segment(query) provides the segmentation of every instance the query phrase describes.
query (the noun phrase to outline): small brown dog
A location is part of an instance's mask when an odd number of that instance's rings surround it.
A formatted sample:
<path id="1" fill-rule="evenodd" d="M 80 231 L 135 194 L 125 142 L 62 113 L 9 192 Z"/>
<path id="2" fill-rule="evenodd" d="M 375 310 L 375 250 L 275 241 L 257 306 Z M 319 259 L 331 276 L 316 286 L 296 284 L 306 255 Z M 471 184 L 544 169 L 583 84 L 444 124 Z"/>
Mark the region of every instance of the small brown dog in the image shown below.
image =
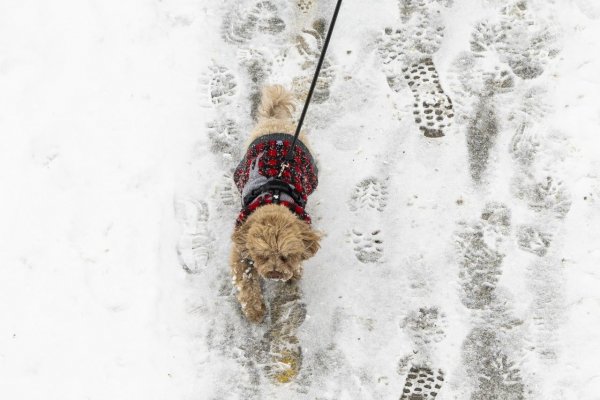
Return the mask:
<path id="1" fill-rule="evenodd" d="M 292 122 L 292 112 L 295 108 L 293 96 L 280 85 L 273 85 L 263 90 L 257 126 L 252 133 L 246 154 L 235 171 L 234 180 L 242 196 L 242 210 L 236 222 L 236 227 L 232 236 L 231 267 L 234 283 L 238 291 L 237 298 L 246 317 L 253 322 L 262 322 L 266 309 L 261 291 L 260 278 L 286 281 L 300 278 L 302 274 L 302 262 L 315 254 L 319 248 L 320 235 L 311 228 L 309 215 L 304 211 L 307 198 L 317 186 L 317 168 L 306 143 L 305 135 L 300 136 L 293 150 L 293 158 L 288 162 L 285 158 L 290 151 L 295 127 Z"/>

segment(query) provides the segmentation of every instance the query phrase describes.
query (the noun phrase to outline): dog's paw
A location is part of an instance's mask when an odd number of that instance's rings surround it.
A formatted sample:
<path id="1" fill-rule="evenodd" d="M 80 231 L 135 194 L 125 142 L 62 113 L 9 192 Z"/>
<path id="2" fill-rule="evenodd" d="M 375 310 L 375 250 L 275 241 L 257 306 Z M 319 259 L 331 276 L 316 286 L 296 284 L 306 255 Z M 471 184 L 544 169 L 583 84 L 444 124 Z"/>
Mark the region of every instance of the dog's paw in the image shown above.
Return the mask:
<path id="1" fill-rule="evenodd" d="M 248 321 L 255 323 L 260 323 L 264 320 L 266 313 L 266 307 L 263 301 L 256 301 L 254 302 L 242 302 L 241 307 L 244 314 Z"/>

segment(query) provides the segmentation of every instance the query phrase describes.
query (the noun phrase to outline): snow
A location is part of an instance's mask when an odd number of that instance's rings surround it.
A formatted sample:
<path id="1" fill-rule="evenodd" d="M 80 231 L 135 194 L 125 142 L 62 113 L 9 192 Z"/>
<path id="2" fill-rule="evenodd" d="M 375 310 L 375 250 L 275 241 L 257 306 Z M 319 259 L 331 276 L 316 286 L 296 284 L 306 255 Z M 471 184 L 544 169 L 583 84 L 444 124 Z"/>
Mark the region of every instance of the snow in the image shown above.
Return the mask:
<path id="1" fill-rule="evenodd" d="M 308 206 L 315 226 L 325 234 L 320 252 L 306 263 L 300 286 L 266 283 L 271 316 L 259 327 L 243 320 L 228 270 L 229 241 L 239 201 L 229 176 L 252 124 L 253 97 L 264 83 L 283 83 L 301 95 L 307 90 L 319 44 L 318 18 L 329 19 L 333 1 L 153 1 L 103 2 L 11 0 L 0 3 L 0 180 L 3 189 L 0 204 L 0 397 L 15 399 L 388 399 L 414 389 L 411 367 L 444 379 L 436 399 L 598 399 L 600 342 L 599 286 L 600 166 L 597 135 L 600 122 L 599 7 L 593 0 L 509 1 L 494 0 L 343 2 L 320 85 L 304 125 L 319 163 L 320 183 Z M 437 100 L 451 99 L 454 115 L 441 138 L 425 138 L 414 118 L 428 110 L 412 106 L 417 95 L 428 99 L 424 84 L 409 85 L 403 69 L 430 56 L 444 93 Z M 507 36 L 476 52 L 470 43 L 483 19 Z"/>

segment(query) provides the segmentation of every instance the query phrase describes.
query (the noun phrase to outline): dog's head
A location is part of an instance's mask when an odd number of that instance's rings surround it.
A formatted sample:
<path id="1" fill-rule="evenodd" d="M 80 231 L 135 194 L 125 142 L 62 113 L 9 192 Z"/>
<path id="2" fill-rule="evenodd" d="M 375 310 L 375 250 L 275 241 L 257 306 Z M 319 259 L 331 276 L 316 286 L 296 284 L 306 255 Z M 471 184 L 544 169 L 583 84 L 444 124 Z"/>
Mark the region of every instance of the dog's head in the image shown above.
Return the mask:
<path id="1" fill-rule="evenodd" d="M 263 278 L 287 281 L 301 268 L 301 262 L 313 256 L 319 248 L 320 235 L 312 229 L 308 224 L 297 217 L 285 206 L 270 204 L 258 208 L 241 226 L 236 229 L 233 235 L 233 241 L 240 250 L 251 258 L 257 271 Z"/>

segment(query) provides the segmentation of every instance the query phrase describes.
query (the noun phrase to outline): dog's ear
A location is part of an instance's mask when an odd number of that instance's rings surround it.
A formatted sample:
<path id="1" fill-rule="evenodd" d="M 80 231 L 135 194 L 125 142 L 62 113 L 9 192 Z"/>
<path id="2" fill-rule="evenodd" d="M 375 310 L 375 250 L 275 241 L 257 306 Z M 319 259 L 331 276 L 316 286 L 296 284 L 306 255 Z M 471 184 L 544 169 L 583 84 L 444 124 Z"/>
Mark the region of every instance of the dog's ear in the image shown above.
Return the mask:
<path id="1" fill-rule="evenodd" d="M 305 260 L 310 258 L 316 254 L 320 247 L 320 243 L 321 235 L 317 232 L 311 229 L 308 224 L 304 223 L 302 231 L 302 238 L 304 246 L 304 250 L 302 254 L 302 259 Z"/>
<path id="2" fill-rule="evenodd" d="M 246 249 L 247 237 L 248 232 L 249 228 L 249 223 L 245 223 L 240 226 L 235 228 L 233 233 L 232 236 L 232 240 L 236 247 L 240 250 Z"/>

